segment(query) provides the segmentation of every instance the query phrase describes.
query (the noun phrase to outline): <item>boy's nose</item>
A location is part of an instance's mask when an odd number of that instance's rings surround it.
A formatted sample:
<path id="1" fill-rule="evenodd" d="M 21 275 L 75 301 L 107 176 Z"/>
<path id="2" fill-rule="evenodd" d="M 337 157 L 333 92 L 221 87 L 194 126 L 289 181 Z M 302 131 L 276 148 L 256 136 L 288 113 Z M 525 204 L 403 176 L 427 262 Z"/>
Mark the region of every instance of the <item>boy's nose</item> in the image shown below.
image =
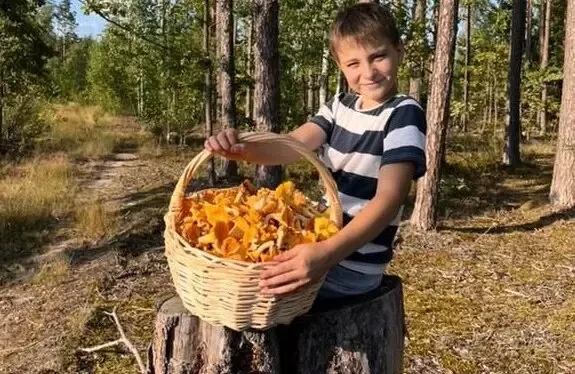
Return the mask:
<path id="1" fill-rule="evenodd" d="M 366 64 L 366 65 L 362 73 L 364 78 L 371 80 L 377 76 L 377 69 L 371 64 Z"/>

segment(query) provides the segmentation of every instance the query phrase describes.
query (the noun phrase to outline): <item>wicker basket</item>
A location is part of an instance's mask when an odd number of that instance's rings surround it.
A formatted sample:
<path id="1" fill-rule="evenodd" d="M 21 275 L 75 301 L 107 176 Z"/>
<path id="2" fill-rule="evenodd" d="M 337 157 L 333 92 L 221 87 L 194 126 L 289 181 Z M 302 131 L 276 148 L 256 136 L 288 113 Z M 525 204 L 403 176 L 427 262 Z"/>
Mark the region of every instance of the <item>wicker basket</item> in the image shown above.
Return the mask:
<path id="1" fill-rule="evenodd" d="M 170 201 L 169 210 L 165 216 L 166 228 L 164 233 L 166 253 L 170 270 L 175 287 L 185 307 L 193 314 L 214 325 L 221 325 L 237 330 L 244 330 L 250 328 L 265 329 L 278 324 L 289 324 L 294 317 L 305 313 L 310 309 L 323 280 L 308 284 L 290 295 L 276 297 L 262 294 L 258 285 L 260 272 L 266 265 L 220 258 L 193 247 L 176 232 L 176 225 L 184 213 L 182 209 L 186 188 L 201 165 L 212 156 L 208 151 L 203 150 L 187 165 L 174 190 Z M 325 187 L 330 209 L 330 218 L 339 228 L 342 224 L 341 204 L 338 197 L 335 183 L 329 172 L 315 155 L 306 150 L 304 145 L 284 135 L 268 133 L 248 133 L 239 135 L 242 142 L 262 142 L 288 146 L 299 153 L 316 167 Z"/>

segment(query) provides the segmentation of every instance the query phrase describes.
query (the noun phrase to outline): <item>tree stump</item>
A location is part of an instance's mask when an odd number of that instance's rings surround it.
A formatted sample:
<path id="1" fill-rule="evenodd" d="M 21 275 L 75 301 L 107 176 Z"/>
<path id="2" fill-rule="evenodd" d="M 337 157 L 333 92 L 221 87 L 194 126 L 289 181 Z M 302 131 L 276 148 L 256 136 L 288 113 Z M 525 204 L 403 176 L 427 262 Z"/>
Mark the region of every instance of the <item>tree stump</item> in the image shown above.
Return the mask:
<path id="1" fill-rule="evenodd" d="M 213 326 L 188 313 L 177 296 L 161 304 L 156 320 L 154 338 L 148 354 L 148 374 L 380 374 L 394 374 L 402 372 L 405 327 L 401 281 L 397 276 L 386 276 L 378 289 L 360 297 L 352 297 L 336 302 L 317 302 L 309 313 L 294 320 L 290 325 L 274 327 L 265 331 L 253 330 L 239 332 L 223 327 Z"/>

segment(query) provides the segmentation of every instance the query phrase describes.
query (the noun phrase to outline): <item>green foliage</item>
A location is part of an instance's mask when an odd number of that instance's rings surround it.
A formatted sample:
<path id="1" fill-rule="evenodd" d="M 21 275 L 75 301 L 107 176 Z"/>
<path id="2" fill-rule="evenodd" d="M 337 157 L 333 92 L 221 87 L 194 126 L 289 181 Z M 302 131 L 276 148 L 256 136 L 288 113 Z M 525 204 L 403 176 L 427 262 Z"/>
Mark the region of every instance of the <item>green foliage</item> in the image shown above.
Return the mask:
<path id="1" fill-rule="evenodd" d="M 6 103 L 4 123 L 4 138 L 5 146 L 4 151 L 9 154 L 14 155 L 31 150 L 34 146 L 36 138 L 42 134 L 48 127 L 48 123 L 43 115 L 44 103 L 38 96 L 38 91 L 32 91 L 22 95 L 12 96 Z"/>

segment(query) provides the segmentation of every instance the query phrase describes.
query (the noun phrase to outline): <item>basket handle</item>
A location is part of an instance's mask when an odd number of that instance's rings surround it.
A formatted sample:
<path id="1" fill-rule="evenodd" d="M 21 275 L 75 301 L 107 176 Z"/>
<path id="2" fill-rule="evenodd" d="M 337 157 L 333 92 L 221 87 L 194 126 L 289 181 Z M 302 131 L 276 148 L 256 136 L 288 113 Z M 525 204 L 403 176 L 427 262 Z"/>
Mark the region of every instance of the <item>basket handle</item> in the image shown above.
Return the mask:
<path id="1" fill-rule="evenodd" d="M 319 159 L 311 152 L 306 149 L 305 145 L 287 135 L 271 133 L 255 132 L 238 134 L 239 141 L 247 143 L 268 143 L 281 144 L 289 147 L 301 155 L 316 168 L 326 189 L 326 193 L 330 208 L 330 218 L 338 227 L 342 228 L 342 209 L 340 200 L 337 191 L 337 186 L 331 174 Z M 214 155 L 203 148 L 189 163 L 186 167 L 176 185 L 170 200 L 169 211 L 172 218 L 170 224 L 175 227 L 176 219 L 179 219 L 182 209 L 186 188 L 202 164 Z"/>

